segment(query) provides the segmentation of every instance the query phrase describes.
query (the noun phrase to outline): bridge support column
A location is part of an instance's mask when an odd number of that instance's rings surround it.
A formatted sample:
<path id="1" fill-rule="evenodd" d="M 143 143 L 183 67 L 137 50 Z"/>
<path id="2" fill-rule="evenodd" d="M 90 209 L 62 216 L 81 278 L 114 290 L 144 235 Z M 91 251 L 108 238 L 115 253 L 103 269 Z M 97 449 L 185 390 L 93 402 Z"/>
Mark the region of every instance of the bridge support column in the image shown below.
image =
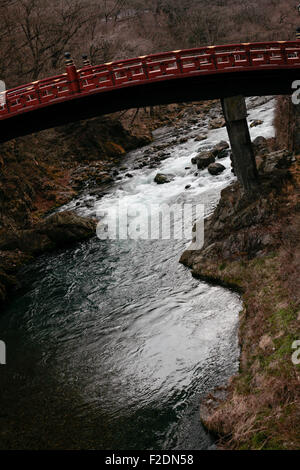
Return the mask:
<path id="1" fill-rule="evenodd" d="M 258 185 L 258 177 L 254 153 L 253 150 L 247 120 L 247 111 L 245 99 L 243 96 L 236 96 L 232 97 L 224 98 L 221 101 L 227 129 L 232 151 L 233 161 L 235 172 L 239 182 L 247 193 L 257 189 Z"/>

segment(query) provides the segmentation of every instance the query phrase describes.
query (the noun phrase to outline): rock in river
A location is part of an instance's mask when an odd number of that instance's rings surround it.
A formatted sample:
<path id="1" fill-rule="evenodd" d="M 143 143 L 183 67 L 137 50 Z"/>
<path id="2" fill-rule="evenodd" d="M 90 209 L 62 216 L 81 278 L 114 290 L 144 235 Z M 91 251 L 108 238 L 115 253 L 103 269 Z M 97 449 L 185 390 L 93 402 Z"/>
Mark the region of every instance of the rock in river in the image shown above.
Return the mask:
<path id="1" fill-rule="evenodd" d="M 164 184 L 169 183 L 174 179 L 174 175 L 169 174 L 165 174 L 159 173 L 155 176 L 154 182 L 156 182 L 158 184 Z"/>
<path id="2" fill-rule="evenodd" d="M 229 146 L 228 142 L 224 141 L 221 141 L 213 148 L 212 153 L 214 156 L 215 157 L 219 159 L 227 157 L 229 154 Z"/>
<path id="3" fill-rule="evenodd" d="M 195 157 L 191 160 L 193 164 L 197 164 L 198 169 L 202 170 L 209 166 L 210 164 L 215 162 L 215 158 L 211 152 L 209 152 L 205 151 L 207 152 L 202 152 Z"/>
<path id="4" fill-rule="evenodd" d="M 0 250 L 19 250 L 26 253 L 34 254 L 38 254 L 60 247 L 65 246 L 77 241 L 81 241 L 89 238 L 94 235 L 97 222 L 93 219 L 79 216 L 70 210 L 53 214 L 40 222 L 30 229 L 15 231 L 12 233 L 7 233 L 5 237 L 0 238 Z"/>
<path id="5" fill-rule="evenodd" d="M 215 118 L 210 122 L 209 129 L 216 129 L 221 128 L 225 126 L 225 119 L 221 118 Z"/>
<path id="6" fill-rule="evenodd" d="M 221 173 L 226 169 L 222 164 L 218 163 L 213 163 L 208 166 L 208 170 L 211 175 L 219 175 Z"/>

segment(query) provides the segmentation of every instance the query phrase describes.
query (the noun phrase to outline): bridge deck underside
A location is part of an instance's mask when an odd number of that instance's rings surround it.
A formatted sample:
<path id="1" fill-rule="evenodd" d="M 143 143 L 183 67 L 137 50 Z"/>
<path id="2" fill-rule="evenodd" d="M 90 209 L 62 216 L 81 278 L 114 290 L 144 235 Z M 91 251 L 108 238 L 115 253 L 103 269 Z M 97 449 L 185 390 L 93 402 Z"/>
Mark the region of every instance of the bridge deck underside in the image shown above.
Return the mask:
<path id="1" fill-rule="evenodd" d="M 258 70 L 233 72 L 169 79 L 162 81 L 131 85 L 116 89 L 91 93 L 87 95 L 72 97 L 67 100 L 29 111 L 1 120 L 0 124 L 1 128 L 0 142 L 4 142 L 16 137 L 73 122 L 115 112 L 126 109 L 164 104 L 216 99 L 238 95 L 251 96 L 288 95 L 293 92 L 292 85 L 294 80 L 300 79 L 300 68 L 265 69 L 261 68 Z"/>

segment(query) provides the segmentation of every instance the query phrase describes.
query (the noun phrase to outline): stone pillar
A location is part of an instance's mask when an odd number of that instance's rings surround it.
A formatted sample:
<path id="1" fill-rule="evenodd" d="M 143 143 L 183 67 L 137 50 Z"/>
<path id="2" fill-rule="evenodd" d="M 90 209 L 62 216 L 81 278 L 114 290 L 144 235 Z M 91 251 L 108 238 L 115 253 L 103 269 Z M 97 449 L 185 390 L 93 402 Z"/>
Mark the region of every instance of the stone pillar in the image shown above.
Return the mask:
<path id="1" fill-rule="evenodd" d="M 247 120 L 247 111 L 245 99 L 243 96 L 237 96 L 221 99 L 222 107 L 226 123 L 227 130 L 231 146 L 235 173 L 239 182 L 243 187 L 246 192 L 251 192 L 258 189 L 258 177 L 255 159 L 250 136 Z"/>

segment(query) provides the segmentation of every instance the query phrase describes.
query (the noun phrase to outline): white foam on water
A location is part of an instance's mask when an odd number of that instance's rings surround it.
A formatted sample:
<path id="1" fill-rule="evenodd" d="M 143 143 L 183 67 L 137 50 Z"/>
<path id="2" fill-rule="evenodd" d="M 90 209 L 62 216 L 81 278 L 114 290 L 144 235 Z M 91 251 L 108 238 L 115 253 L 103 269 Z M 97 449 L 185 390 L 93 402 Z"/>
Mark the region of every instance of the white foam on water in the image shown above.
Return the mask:
<path id="1" fill-rule="evenodd" d="M 89 200 L 89 207 L 85 207 L 83 202 L 82 207 L 76 210 L 83 215 L 105 214 L 121 202 L 130 207 L 137 205 L 151 206 L 149 205 L 184 203 L 202 203 L 207 204 L 206 213 L 210 213 L 213 207 L 207 200 L 207 194 L 214 194 L 214 205 L 217 200 L 221 190 L 236 179 L 231 171 L 231 162 L 229 157 L 217 161 L 226 167 L 225 171 L 217 176 L 211 176 L 207 169 L 198 171 L 196 165 L 192 165 L 191 158 L 196 156 L 201 151 L 212 149 L 221 140 L 229 141 L 226 127 L 210 131 L 206 140 L 197 143 L 193 137 L 183 144 L 178 144 L 166 150 L 171 152 L 172 156 L 162 162 L 159 168 L 152 169 L 146 168 L 130 171 L 133 177 L 117 182 L 111 192 L 100 199 L 95 198 Z M 249 129 L 252 141 L 258 136 L 269 138 L 274 137 L 274 129 L 273 122 L 274 116 L 275 98 L 251 98 L 247 100 L 248 110 L 248 120 L 249 124 L 255 120 L 262 120 L 262 124 Z M 172 174 L 174 179 L 170 183 L 159 185 L 153 181 L 157 173 Z M 197 130 L 198 135 L 207 131 L 207 123 L 200 124 Z M 63 208 L 76 209 L 74 201 Z M 140 149 L 131 153 L 131 155 L 140 154 Z M 186 191 L 186 186 L 192 186 Z"/>

